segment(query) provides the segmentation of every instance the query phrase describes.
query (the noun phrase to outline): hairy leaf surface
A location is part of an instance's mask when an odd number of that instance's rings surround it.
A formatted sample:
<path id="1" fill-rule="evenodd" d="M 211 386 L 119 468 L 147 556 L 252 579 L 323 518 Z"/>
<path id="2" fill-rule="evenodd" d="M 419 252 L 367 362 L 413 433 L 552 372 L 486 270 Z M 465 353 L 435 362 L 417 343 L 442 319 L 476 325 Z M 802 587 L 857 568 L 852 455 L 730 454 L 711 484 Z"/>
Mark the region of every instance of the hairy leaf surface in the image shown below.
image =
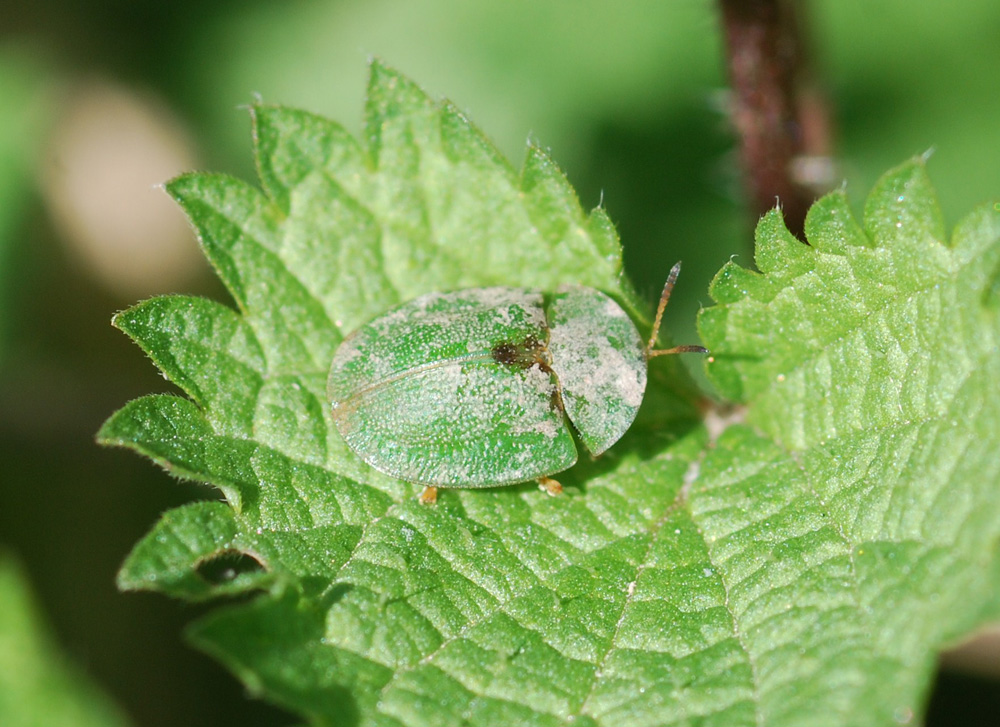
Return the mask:
<path id="1" fill-rule="evenodd" d="M 1000 224 L 990 208 L 972 214 L 947 241 L 921 159 L 889 172 L 870 196 L 860 225 L 840 192 L 818 201 L 807 222 L 810 248 L 788 235 L 775 211 L 758 226 L 757 273 L 728 264 L 712 284 L 715 305 L 700 316 L 702 336 L 714 355 L 708 371 L 722 394 L 746 405 L 746 422 L 723 429 L 719 415 L 703 427 L 692 388 L 674 360 L 653 360 L 649 392 L 633 430 L 606 454 L 561 476 L 567 492 L 555 499 L 530 486 L 443 492 L 436 507 L 417 503 L 418 488 L 374 473 L 347 449 L 326 412 L 325 381 L 331 357 L 345 334 L 394 304 L 429 291 L 496 284 L 551 289 L 569 281 L 607 291 L 643 324 L 648 314 L 623 277 L 617 235 L 602 208 L 585 214 L 563 174 L 534 146 L 517 174 L 455 107 L 430 100 L 405 77 L 374 63 L 362 142 L 324 118 L 279 107 L 254 105 L 256 154 L 264 191 L 222 175 L 188 174 L 167 187 L 187 212 L 237 308 L 188 297 L 154 298 L 116 316 L 116 322 L 187 396 L 150 396 L 127 404 L 104 425 L 100 440 L 138 450 L 178 476 L 214 485 L 226 501 L 193 503 L 165 514 L 122 567 L 120 585 L 194 600 L 254 591 L 250 601 L 220 607 L 191 628 L 194 642 L 226 663 L 254 692 L 324 725 L 723 725 L 884 724 L 920 711 L 938 646 L 977 625 L 996 602 L 1000 393 L 997 306 Z"/>

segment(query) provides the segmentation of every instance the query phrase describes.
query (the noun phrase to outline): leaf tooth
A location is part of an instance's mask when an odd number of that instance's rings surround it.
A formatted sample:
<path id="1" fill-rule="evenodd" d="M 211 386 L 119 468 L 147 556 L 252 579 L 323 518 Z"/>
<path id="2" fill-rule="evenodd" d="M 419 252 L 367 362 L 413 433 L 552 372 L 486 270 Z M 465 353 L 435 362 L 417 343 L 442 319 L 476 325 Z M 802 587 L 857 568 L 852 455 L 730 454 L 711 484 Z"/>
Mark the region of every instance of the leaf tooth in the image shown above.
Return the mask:
<path id="1" fill-rule="evenodd" d="M 796 277 L 814 268 L 814 252 L 788 231 L 779 208 L 775 208 L 764 215 L 757 225 L 755 236 L 756 244 L 755 261 L 760 272 L 779 274 L 783 277 Z"/>
<path id="2" fill-rule="evenodd" d="M 988 256 L 986 264 L 976 264 L 976 270 L 969 272 L 986 277 L 978 284 L 984 287 L 988 285 L 995 286 L 1000 284 L 997 280 L 1000 270 L 994 270 L 992 262 L 995 257 L 1000 239 L 1000 202 L 979 206 L 957 224 L 952 234 L 952 247 L 957 266 L 966 266 L 969 262 Z"/>
<path id="3" fill-rule="evenodd" d="M 327 369 L 340 336 L 323 306 L 282 256 L 286 243 L 281 227 L 280 212 L 259 190 L 226 175 L 196 174 L 181 176 L 168 184 L 168 189 L 184 208 L 198 230 L 205 251 L 247 318 L 268 357 L 269 372 L 301 372 Z"/>
<path id="4" fill-rule="evenodd" d="M 771 287 L 765 277 L 759 273 L 743 267 L 729 260 L 722 267 L 713 279 L 710 285 L 709 292 L 714 301 L 720 304 L 728 304 L 735 303 L 745 298 L 761 298 L 760 294 L 768 291 Z"/>
<path id="5" fill-rule="evenodd" d="M 391 128 L 398 133 L 415 124 L 425 124 L 432 119 L 436 119 L 438 114 L 433 101 L 417 84 L 377 59 L 372 59 L 365 110 L 364 130 L 369 154 L 376 167 L 380 165 L 386 144 L 386 131 Z M 417 136 L 409 134 L 411 142 Z"/>
<path id="6" fill-rule="evenodd" d="M 207 410 L 219 430 L 235 435 L 250 436 L 255 402 L 262 385 L 266 366 L 264 353 L 253 332 L 241 316 L 223 305 L 200 298 L 187 296 L 163 296 L 145 301 L 116 315 L 114 323 L 144 350 L 167 377 Z"/>
<path id="7" fill-rule="evenodd" d="M 214 470 L 220 463 L 214 461 L 210 443 L 215 437 L 212 427 L 196 404 L 184 398 L 168 395 L 148 395 L 132 401 L 109 417 L 98 432 L 97 441 L 103 445 L 125 447 L 146 456 L 173 475 L 214 485 L 222 491 L 230 505 L 238 511 L 242 508 L 246 494 L 239 483 L 238 473 L 223 466 L 218 468 L 224 472 L 220 477 Z"/>
<path id="8" fill-rule="evenodd" d="M 847 254 L 850 248 L 863 248 L 872 246 L 871 240 L 867 237 L 851 211 L 845 190 L 840 189 L 823 196 L 812 205 L 805 220 L 805 232 L 806 238 L 813 248 L 824 253 L 842 255 Z"/>
<path id="9" fill-rule="evenodd" d="M 359 186 L 368 174 L 369 166 L 365 153 L 356 140 L 341 124 L 305 111 L 260 103 L 251 105 L 255 160 L 262 185 L 272 200 L 285 214 L 289 214 L 291 192 L 309 175 L 323 170 L 353 194 L 357 194 Z"/>
<path id="10" fill-rule="evenodd" d="M 218 595 L 216 588 L 198 576 L 195 570 L 199 562 L 229 547 L 237 533 L 238 529 L 233 510 L 224 503 L 201 501 L 187 504 L 167 512 L 145 536 L 133 548 L 118 574 L 117 585 L 120 590 L 149 590 L 192 599 L 202 599 Z"/>
<path id="11" fill-rule="evenodd" d="M 151 395 L 132 401 L 109 418 L 97 435 L 100 444 L 126 447 L 146 456 L 176 476 L 213 485 L 221 490 L 229 503 L 241 517 L 275 529 L 293 531 L 309 530 L 319 525 L 346 523 L 352 525 L 366 523 L 383 514 L 391 502 L 389 496 L 369 486 L 350 481 L 330 471 L 296 458 L 292 455 L 252 440 L 217 434 L 203 414 L 193 402 L 177 396 Z"/>
<path id="12" fill-rule="evenodd" d="M 918 245 L 924 248 L 929 240 L 946 241 L 946 232 L 941 211 L 923 159 L 916 157 L 889 171 L 880 178 L 866 200 L 864 211 L 864 228 L 875 245 L 900 247 Z"/>
<path id="13" fill-rule="evenodd" d="M 242 266 L 241 254 L 250 242 L 269 248 L 275 247 L 279 236 L 276 208 L 269 204 L 260 191 L 235 178 L 220 174 L 188 173 L 167 182 L 166 189 L 184 210 L 195 229 L 204 252 L 242 311 L 247 309 L 249 295 Z"/>
<path id="14" fill-rule="evenodd" d="M 622 250 L 618 234 L 604 206 L 597 206 L 591 210 L 587 220 L 587 228 L 594 245 L 601 256 L 618 270 L 622 271 Z"/>
<path id="15" fill-rule="evenodd" d="M 516 175 L 509 162 L 488 137 L 479 130 L 457 106 L 450 102 L 446 101 L 441 103 L 439 112 L 442 150 L 452 164 L 471 164 L 487 172 L 505 171 L 511 184 L 515 183 Z"/>
<path id="16" fill-rule="evenodd" d="M 546 152 L 535 144 L 528 144 L 519 187 L 525 193 L 524 202 L 533 224 L 541 233 L 547 242 L 554 245 L 577 242 L 573 237 L 573 232 L 584 225 L 583 211 L 578 198 L 562 171 Z"/>

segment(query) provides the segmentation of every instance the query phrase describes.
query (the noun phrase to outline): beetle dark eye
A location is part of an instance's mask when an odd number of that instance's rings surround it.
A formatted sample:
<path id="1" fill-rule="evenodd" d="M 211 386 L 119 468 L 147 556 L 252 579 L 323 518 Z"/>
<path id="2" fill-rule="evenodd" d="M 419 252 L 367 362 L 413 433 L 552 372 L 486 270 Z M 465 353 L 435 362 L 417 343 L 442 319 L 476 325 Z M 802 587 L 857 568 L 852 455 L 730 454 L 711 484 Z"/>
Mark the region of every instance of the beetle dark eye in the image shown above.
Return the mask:
<path id="1" fill-rule="evenodd" d="M 508 342 L 502 342 L 493 346 L 491 353 L 494 360 L 498 363 L 505 365 L 512 366 L 518 364 L 518 348 L 515 344 Z"/>
<path id="2" fill-rule="evenodd" d="M 500 364 L 516 368 L 527 369 L 536 364 L 542 366 L 543 370 L 548 370 L 547 362 L 545 354 L 545 346 L 535 336 L 528 336 L 524 341 L 517 343 L 505 341 L 495 344 L 491 350 L 492 359 Z"/>

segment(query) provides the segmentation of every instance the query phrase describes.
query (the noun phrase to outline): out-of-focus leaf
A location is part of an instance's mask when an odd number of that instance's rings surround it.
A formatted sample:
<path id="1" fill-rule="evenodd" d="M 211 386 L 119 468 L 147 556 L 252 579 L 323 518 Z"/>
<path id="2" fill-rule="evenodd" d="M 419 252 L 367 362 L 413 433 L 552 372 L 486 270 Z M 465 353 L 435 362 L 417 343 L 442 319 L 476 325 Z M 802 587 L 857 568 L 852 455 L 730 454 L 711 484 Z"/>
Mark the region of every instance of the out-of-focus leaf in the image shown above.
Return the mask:
<path id="1" fill-rule="evenodd" d="M 108 698 L 92 684 L 57 650 L 40 617 L 21 570 L 8 555 L 0 552 L 0 723 L 7 727 L 112 727 L 126 724 L 126 720 Z"/>

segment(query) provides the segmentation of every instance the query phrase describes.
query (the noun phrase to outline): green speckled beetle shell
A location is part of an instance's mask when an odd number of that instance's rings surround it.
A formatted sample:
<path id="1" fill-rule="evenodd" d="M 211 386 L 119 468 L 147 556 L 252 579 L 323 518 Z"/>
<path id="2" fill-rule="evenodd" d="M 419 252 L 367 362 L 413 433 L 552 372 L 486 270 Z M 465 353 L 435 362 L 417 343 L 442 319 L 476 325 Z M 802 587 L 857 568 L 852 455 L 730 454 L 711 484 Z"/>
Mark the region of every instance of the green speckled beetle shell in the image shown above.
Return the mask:
<path id="1" fill-rule="evenodd" d="M 569 422 L 588 451 L 597 456 L 616 442 L 632 424 L 645 393 L 649 356 L 704 349 L 690 346 L 652 352 L 622 308 L 604 293 L 587 287 L 567 286 L 550 295 L 533 289 L 497 287 L 428 294 L 396 307 L 358 329 L 342 342 L 333 359 L 328 380 L 328 395 L 335 424 L 351 449 L 375 469 L 400 479 L 432 487 L 479 488 L 542 479 L 573 466 L 578 457 Z M 665 287 L 656 327 L 679 267 L 678 263 Z"/>

